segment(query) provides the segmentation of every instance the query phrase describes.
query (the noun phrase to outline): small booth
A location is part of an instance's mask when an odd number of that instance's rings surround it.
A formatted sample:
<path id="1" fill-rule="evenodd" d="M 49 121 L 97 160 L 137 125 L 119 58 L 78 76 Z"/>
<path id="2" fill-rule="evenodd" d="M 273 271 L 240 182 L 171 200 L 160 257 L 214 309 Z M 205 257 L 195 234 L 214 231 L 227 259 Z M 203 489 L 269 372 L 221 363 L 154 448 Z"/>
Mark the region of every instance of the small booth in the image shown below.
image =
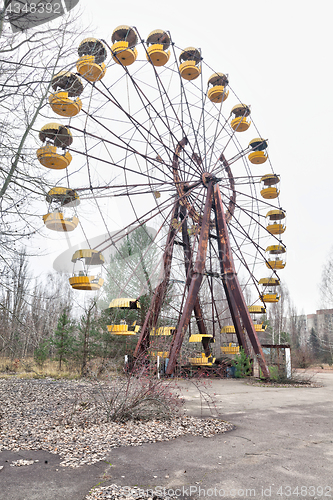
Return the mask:
<path id="1" fill-rule="evenodd" d="M 112 44 L 111 51 L 113 60 L 118 64 L 125 66 L 128 66 L 132 64 L 136 61 L 138 53 L 135 47 L 138 41 L 137 35 L 134 29 L 129 26 L 123 25 L 118 27 L 113 31 L 112 38 Z"/>
<path id="2" fill-rule="evenodd" d="M 271 381 L 280 376 L 281 374 L 286 376 L 286 378 L 291 378 L 292 374 L 291 355 L 291 349 L 289 344 L 262 344 L 262 347 L 267 365 L 268 365 L 271 376 Z"/>
<path id="3" fill-rule="evenodd" d="M 262 164 L 266 162 L 268 157 L 266 150 L 268 146 L 267 141 L 261 138 L 256 138 L 252 140 L 251 140 L 249 144 L 249 146 L 252 150 L 252 151 L 248 156 L 249 161 L 253 164 Z"/>
<path id="4" fill-rule="evenodd" d="M 269 233 L 273 235 L 279 235 L 284 233 L 286 229 L 286 224 L 285 217 L 286 219 L 286 214 L 283 210 L 277 209 L 273 209 L 275 210 L 270 210 L 266 215 L 266 228 Z"/>
<path id="5" fill-rule="evenodd" d="M 37 157 L 40 163 L 47 168 L 59 170 L 67 168 L 72 159 L 71 155 L 66 149 L 73 143 L 73 138 L 69 128 L 57 123 L 49 123 L 42 127 L 39 133 L 39 138 L 42 143 L 46 144 L 37 150 Z M 62 154 L 57 152 L 58 147 L 63 150 Z"/>
<path id="6" fill-rule="evenodd" d="M 236 132 L 242 132 L 248 130 L 251 124 L 251 121 L 247 119 L 249 118 L 251 112 L 249 106 L 241 103 L 239 103 L 232 108 L 231 112 L 234 116 L 234 117 L 231 121 L 231 128 Z"/>
<path id="7" fill-rule="evenodd" d="M 52 78 L 52 87 L 55 92 L 49 96 L 49 102 L 52 109 L 57 115 L 68 117 L 72 117 L 78 114 L 82 107 L 82 103 L 78 96 L 80 96 L 83 91 L 83 85 L 81 79 L 75 74 L 70 72 L 62 71 Z"/>
<path id="8" fill-rule="evenodd" d="M 260 181 L 261 183 L 261 189 L 260 193 L 263 198 L 266 199 L 274 199 L 278 197 L 280 193 L 280 192 L 277 186 L 279 184 L 280 180 L 279 176 L 275 174 L 267 174 L 262 177 Z"/>
<path id="9" fill-rule="evenodd" d="M 169 35 L 165 31 L 161 30 L 153 30 L 148 36 L 146 41 L 147 45 L 147 54 L 146 56 L 148 61 L 155 66 L 164 66 L 168 61 L 170 57 L 170 53 L 169 49 L 171 40 Z"/>
<path id="10" fill-rule="evenodd" d="M 72 258 L 72 262 L 74 263 L 73 276 L 68 280 L 73 289 L 94 291 L 100 289 L 104 282 L 101 276 L 102 272 L 102 267 L 104 263 L 104 258 L 102 254 L 96 250 L 86 249 L 82 249 L 75 252 Z"/>
<path id="11" fill-rule="evenodd" d="M 46 200 L 48 203 L 48 213 L 43 216 L 43 220 L 46 227 L 51 230 L 69 232 L 74 230 L 78 226 L 79 220 L 76 214 L 76 207 L 80 204 L 80 199 L 76 191 L 69 188 L 55 187 L 50 190 L 46 196 Z"/>
<path id="12" fill-rule="evenodd" d="M 227 98 L 230 92 L 226 88 L 228 84 L 228 79 L 226 75 L 222 73 L 215 73 L 208 79 L 208 91 L 207 95 L 210 101 L 215 103 L 219 103 L 224 102 Z"/>
<path id="13" fill-rule="evenodd" d="M 278 288 L 280 285 L 280 281 L 276 278 L 261 278 L 259 281 L 259 285 L 261 285 L 261 293 L 260 297 L 263 302 L 266 303 L 274 303 L 278 302 L 280 298 L 278 292 Z"/>
<path id="14" fill-rule="evenodd" d="M 180 61 L 179 70 L 180 74 L 183 79 L 191 81 L 197 78 L 201 73 L 201 54 L 199 50 L 193 47 L 189 47 L 182 51 L 179 57 L 179 63 Z"/>
<path id="15" fill-rule="evenodd" d="M 106 72 L 106 67 L 104 62 L 107 56 L 107 51 L 103 43 L 99 40 L 95 38 L 85 38 L 80 44 L 78 48 L 78 52 L 79 58 L 76 65 L 78 73 L 87 80 L 91 82 L 95 82 L 101 80 L 104 76 Z"/>

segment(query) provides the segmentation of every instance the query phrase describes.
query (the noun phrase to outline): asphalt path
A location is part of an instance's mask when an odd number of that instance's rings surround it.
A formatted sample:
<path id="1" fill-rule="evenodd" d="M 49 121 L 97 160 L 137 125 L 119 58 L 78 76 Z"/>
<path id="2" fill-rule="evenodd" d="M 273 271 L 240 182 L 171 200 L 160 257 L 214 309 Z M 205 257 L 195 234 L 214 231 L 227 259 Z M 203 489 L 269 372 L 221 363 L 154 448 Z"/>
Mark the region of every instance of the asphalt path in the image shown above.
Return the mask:
<path id="1" fill-rule="evenodd" d="M 333 497 L 333 372 L 317 372 L 314 380 L 323 386 L 314 388 L 294 387 L 264 387 L 249 385 L 244 380 L 232 379 L 213 380 L 200 386 L 200 390 L 191 382 L 180 381 L 179 385 L 188 415 L 207 417 L 217 411 L 220 417 L 234 424 L 235 430 L 209 438 L 186 436 L 171 441 L 147 444 L 137 447 L 123 447 L 112 450 L 106 462 L 74 469 L 59 466 L 60 457 L 41 451 L 1 452 L 0 460 L 0 500 L 83 500 L 90 489 L 98 485 L 116 484 L 129 487 L 137 486 L 150 493 L 168 491 L 184 498 L 250 498 L 293 499 L 297 498 L 314 499 L 328 499 Z M 10 462 L 21 458 L 40 460 L 32 465 L 23 467 L 10 467 Z"/>

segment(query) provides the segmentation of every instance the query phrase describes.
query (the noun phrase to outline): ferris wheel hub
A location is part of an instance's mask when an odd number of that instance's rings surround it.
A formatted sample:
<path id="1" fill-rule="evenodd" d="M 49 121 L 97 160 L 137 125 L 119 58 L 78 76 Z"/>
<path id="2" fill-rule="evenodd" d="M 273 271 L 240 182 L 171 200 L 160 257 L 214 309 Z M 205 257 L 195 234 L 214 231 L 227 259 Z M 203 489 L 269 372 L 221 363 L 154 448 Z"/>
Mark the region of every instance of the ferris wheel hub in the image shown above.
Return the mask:
<path id="1" fill-rule="evenodd" d="M 214 183 L 218 182 L 218 180 L 213 174 L 208 172 L 204 172 L 202 175 L 202 180 L 203 184 L 207 187 L 209 183 L 209 182 L 213 181 Z"/>

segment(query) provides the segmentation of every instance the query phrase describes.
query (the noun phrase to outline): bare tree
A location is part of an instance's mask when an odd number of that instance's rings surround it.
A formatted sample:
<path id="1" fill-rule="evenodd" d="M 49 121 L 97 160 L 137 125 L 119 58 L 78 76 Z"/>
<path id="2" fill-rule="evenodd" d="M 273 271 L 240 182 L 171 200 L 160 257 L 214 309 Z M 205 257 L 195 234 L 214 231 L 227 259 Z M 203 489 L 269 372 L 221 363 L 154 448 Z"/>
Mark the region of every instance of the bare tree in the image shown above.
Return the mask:
<path id="1" fill-rule="evenodd" d="M 74 68 L 77 57 L 76 48 L 84 36 L 78 22 L 73 16 L 68 15 L 47 25 L 21 32 L 13 33 L 9 24 L 5 22 L 5 8 L 11 2 L 5 1 L 0 12 L 0 105 L 2 111 L 0 121 L 0 228 L 1 235 L 0 246 L 0 282 L 2 286 L 0 293 L 0 352 L 4 355 L 18 357 L 30 355 L 43 339 L 48 338 L 54 330 L 62 306 L 62 300 L 69 300 L 61 282 L 62 278 L 45 277 L 45 284 L 34 284 L 27 270 L 27 250 L 20 250 L 27 247 L 27 240 L 40 231 L 43 225 L 38 206 L 51 186 L 48 180 L 48 171 L 40 165 L 36 157 L 36 150 L 40 145 L 37 141 L 38 135 L 37 120 L 49 113 L 48 98 L 53 76 L 62 70 Z M 30 243 L 28 251 L 32 252 Z"/>
<path id="2" fill-rule="evenodd" d="M 65 282 L 66 277 L 59 275 L 47 275 L 44 283 L 37 283 L 31 276 L 28 266 L 28 257 L 24 250 L 18 254 L 4 280 L 0 295 L 0 355 L 19 358 L 33 355 L 34 350 L 45 340 L 49 339 L 55 330 L 59 316 L 65 307 L 70 307 L 72 300 L 72 292 Z"/>
<path id="3" fill-rule="evenodd" d="M 281 285 L 280 296 L 280 301 L 269 305 L 267 316 L 268 322 L 267 332 L 271 335 L 271 344 L 280 344 L 289 340 L 287 332 L 288 330 L 288 314 L 289 310 L 290 298 L 289 291 L 286 285 Z"/>
<path id="4" fill-rule="evenodd" d="M 318 324 L 315 332 L 321 353 L 321 356 L 324 362 L 332 363 L 333 359 L 333 249 L 331 249 L 330 253 L 323 267 L 321 281 L 319 288 L 320 292 L 320 296 L 322 313 L 318 319 Z"/>
<path id="5" fill-rule="evenodd" d="M 320 294 L 321 305 L 326 308 L 333 308 L 333 253 L 332 249 L 329 256 L 326 261 L 323 267 L 321 279 L 321 282 L 319 286 Z"/>
<path id="6" fill-rule="evenodd" d="M 19 356 L 22 333 L 25 331 L 25 320 L 28 310 L 28 306 L 25 299 L 29 286 L 29 276 L 27 270 L 27 259 L 25 251 L 18 254 L 9 274 L 7 273 L 2 289 L 2 295 L 0 303 L 0 352 L 9 355 L 13 358 Z"/>
<path id="7" fill-rule="evenodd" d="M 0 41 L 0 103 L 2 110 L 0 121 L 0 229 L 2 234 L 0 250 L 0 274 L 3 274 L 15 259 L 17 250 L 33 235 L 42 228 L 41 216 L 36 212 L 36 205 L 45 195 L 49 188 L 48 173 L 37 161 L 36 156 L 38 131 L 36 125 L 37 119 L 48 105 L 47 101 L 53 76 L 65 68 L 69 69 L 73 67 L 77 58 L 76 49 L 83 35 L 79 33 L 78 21 L 68 16 L 41 29 L 35 28 L 23 33 L 12 33 L 8 24 L 4 24 Z"/>

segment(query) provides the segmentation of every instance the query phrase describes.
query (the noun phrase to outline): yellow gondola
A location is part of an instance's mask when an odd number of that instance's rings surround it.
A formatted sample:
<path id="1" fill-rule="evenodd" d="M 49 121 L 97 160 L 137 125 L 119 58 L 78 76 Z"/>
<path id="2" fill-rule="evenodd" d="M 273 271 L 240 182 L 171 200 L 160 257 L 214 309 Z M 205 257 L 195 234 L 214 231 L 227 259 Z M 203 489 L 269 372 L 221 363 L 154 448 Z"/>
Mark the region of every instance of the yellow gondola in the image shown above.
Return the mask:
<path id="1" fill-rule="evenodd" d="M 96 250 L 86 249 L 82 249 L 75 252 L 72 258 L 72 262 L 74 263 L 74 269 L 73 276 L 68 280 L 73 289 L 84 290 L 99 290 L 105 281 L 100 277 L 101 271 L 97 273 L 91 274 L 91 267 L 97 268 L 97 266 L 101 269 L 104 262 L 104 258 L 102 254 Z"/>
<path id="2" fill-rule="evenodd" d="M 286 248 L 282 245 L 271 245 L 266 248 L 267 259 L 266 262 L 266 266 L 270 269 L 279 270 L 284 269 L 285 265 L 286 265 L 285 258 Z"/>
<path id="3" fill-rule="evenodd" d="M 169 351 L 151 351 L 149 352 L 150 356 L 155 357 L 159 356 L 157 357 L 163 358 L 165 359 L 169 357 Z"/>
<path id="4" fill-rule="evenodd" d="M 115 335 L 134 336 L 140 331 L 140 326 L 136 325 L 136 321 L 131 325 L 124 324 L 114 325 L 107 325 L 107 328 L 110 333 Z"/>
<path id="5" fill-rule="evenodd" d="M 116 298 L 111 301 L 109 305 L 109 308 L 133 309 L 138 309 L 142 308 L 140 303 L 137 299 L 131 298 Z"/>
<path id="6" fill-rule="evenodd" d="M 278 294 L 279 293 L 275 293 L 271 292 L 273 293 L 267 293 L 263 294 L 260 296 L 261 300 L 265 303 L 275 303 L 279 302 L 280 298 Z"/>
<path id="7" fill-rule="evenodd" d="M 221 352 L 224 354 L 230 355 L 231 354 L 239 354 L 239 346 L 233 343 L 229 343 L 229 345 L 227 346 L 221 346 Z"/>
<path id="8" fill-rule="evenodd" d="M 239 103 L 232 108 L 231 112 L 234 116 L 235 117 L 231 122 L 231 128 L 236 132 L 242 132 L 248 130 L 251 124 L 251 121 L 247 120 L 247 118 L 250 114 L 251 113 L 250 108 L 249 106 L 241 103 Z"/>
<path id="9" fill-rule="evenodd" d="M 254 315 L 257 314 L 266 314 L 266 308 L 264 306 L 260 305 L 250 305 L 252 306 L 248 306 L 249 313 Z"/>
<path id="10" fill-rule="evenodd" d="M 273 235 L 277 235 L 282 234 L 284 233 L 286 229 L 286 225 L 284 220 L 286 216 L 285 212 L 284 211 L 279 209 L 275 209 L 275 210 L 268 211 L 266 215 L 267 223 L 266 228 L 269 233 Z"/>
<path id="11" fill-rule="evenodd" d="M 262 287 L 263 292 L 260 296 L 261 300 L 265 303 L 274 303 L 278 302 L 280 297 L 279 296 L 275 289 L 277 287 L 280 285 L 280 281 L 276 278 L 261 278 L 259 281 L 259 285 L 263 286 Z"/>
<path id="12" fill-rule="evenodd" d="M 80 203 L 80 199 L 77 193 L 72 189 L 60 187 L 55 187 L 50 190 L 46 196 L 46 200 L 49 204 L 49 212 L 43 216 L 43 220 L 46 227 L 51 230 L 68 232 L 72 231 L 77 227 L 79 220 L 75 213 L 75 207 Z"/>
<path id="13" fill-rule="evenodd" d="M 146 41 L 147 45 L 147 60 L 155 66 L 164 66 L 168 62 L 170 55 L 170 51 L 168 51 L 170 44 L 170 37 L 165 31 L 161 30 L 153 30 L 148 36 Z"/>
<path id="14" fill-rule="evenodd" d="M 256 332 L 264 332 L 266 330 L 267 326 L 262 323 L 254 323 L 254 327 Z"/>
<path id="15" fill-rule="evenodd" d="M 280 193 L 279 189 L 275 186 L 280 182 L 280 179 L 278 175 L 274 174 L 265 174 L 261 179 L 261 183 L 262 187 L 260 192 L 261 196 L 265 199 L 273 199 L 277 198 Z"/>
<path id="16" fill-rule="evenodd" d="M 207 357 L 204 352 L 203 354 L 202 352 L 201 357 L 194 357 L 189 358 L 189 363 L 193 365 L 206 366 L 212 366 L 215 362 L 216 358 L 212 356 Z"/>
<path id="17" fill-rule="evenodd" d="M 43 221 L 47 229 L 58 231 L 70 232 L 76 229 L 79 223 L 78 217 L 74 216 L 70 218 L 64 217 L 64 214 L 60 212 L 54 212 L 43 215 Z"/>
<path id="18" fill-rule="evenodd" d="M 268 157 L 266 153 L 266 150 L 268 146 L 267 141 L 261 138 L 256 138 L 252 140 L 251 140 L 248 146 L 252 148 L 252 151 L 248 156 L 249 161 L 253 164 L 262 164 L 266 161 Z"/>
<path id="19" fill-rule="evenodd" d="M 136 335 L 140 331 L 140 327 L 135 320 L 132 325 L 128 325 L 126 319 L 121 319 L 119 324 L 108 325 L 107 328 L 110 333 L 116 335 Z M 141 309 L 141 303 L 136 299 L 126 297 L 128 298 L 117 298 L 112 300 L 109 305 L 108 309 L 135 310 Z"/>
<path id="20" fill-rule="evenodd" d="M 200 75 L 201 71 L 201 55 L 199 50 L 193 47 L 189 47 L 182 51 L 179 57 L 180 66 L 179 67 L 179 71 L 182 78 L 190 81 L 196 79 Z"/>
<path id="21" fill-rule="evenodd" d="M 234 325 L 225 325 L 227 326 L 223 326 L 221 330 L 221 333 L 231 334 L 235 333 L 235 329 Z"/>
<path id="22" fill-rule="evenodd" d="M 263 332 L 266 330 L 267 326 L 268 325 L 264 325 L 262 321 L 260 323 L 258 319 L 256 319 L 256 315 L 262 315 L 266 313 L 266 309 L 264 306 L 260 305 L 251 305 L 253 306 L 248 306 L 248 310 L 253 320 L 254 326 L 256 332 Z"/>
<path id="23" fill-rule="evenodd" d="M 190 343 L 203 342 L 201 341 L 205 338 L 210 340 L 210 342 L 214 342 L 214 339 L 212 334 L 193 334 L 189 337 L 189 341 Z"/>
<path id="24" fill-rule="evenodd" d="M 42 143 L 46 142 L 46 145 L 37 150 L 37 158 L 42 165 L 48 168 L 60 170 L 66 168 L 70 163 L 72 159 L 71 154 L 67 151 L 64 150 L 71 145 L 73 140 L 70 129 L 58 123 L 48 123 L 47 125 L 43 126 L 39 133 L 39 137 Z M 65 151 L 62 154 L 57 153 L 57 148 L 61 148 Z"/>
<path id="25" fill-rule="evenodd" d="M 169 336 L 173 335 L 176 329 L 177 328 L 169 326 L 167 327 L 160 327 L 156 329 L 154 328 L 150 331 L 150 335 L 153 336 Z"/>
<path id="26" fill-rule="evenodd" d="M 128 26 L 124 25 L 125 26 L 119 26 L 113 31 L 112 38 L 112 44 L 111 51 L 113 59 L 117 64 L 121 64 L 124 66 L 128 66 L 134 63 L 136 59 L 138 54 L 135 46 L 137 43 L 138 39 L 134 29 Z"/>
<path id="27" fill-rule="evenodd" d="M 96 82 L 103 78 L 106 72 L 106 67 L 104 63 L 107 56 L 107 52 L 105 46 L 100 40 L 93 38 L 87 38 L 81 42 L 78 48 L 79 59 L 77 62 L 76 66 L 78 73 L 90 82 Z"/>
<path id="28" fill-rule="evenodd" d="M 62 116 L 71 117 L 78 114 L 82 107 L 82 103 L 78 96 L 83 92 L 83 86 L 81 80 L 78 76 L 70 72 L 62 71 L 53 77 L 52 82 L 52 87 L 56 92 L 50 95 L 49 102 L 52 109 L 55 113 Z M 70 99 L 74 97 L 77 99 Z"/>
<path id="29" fill-rule="evenodd" d="M 215 73 L 209 78 L 208 83 L 209 89 L 207 95 L 210 100 L 215 103 L 219 103 L 224 102 L 227 98 L 230 92 L 226 88 L 229 82 L 227 76 L 222 73 Z"/>

